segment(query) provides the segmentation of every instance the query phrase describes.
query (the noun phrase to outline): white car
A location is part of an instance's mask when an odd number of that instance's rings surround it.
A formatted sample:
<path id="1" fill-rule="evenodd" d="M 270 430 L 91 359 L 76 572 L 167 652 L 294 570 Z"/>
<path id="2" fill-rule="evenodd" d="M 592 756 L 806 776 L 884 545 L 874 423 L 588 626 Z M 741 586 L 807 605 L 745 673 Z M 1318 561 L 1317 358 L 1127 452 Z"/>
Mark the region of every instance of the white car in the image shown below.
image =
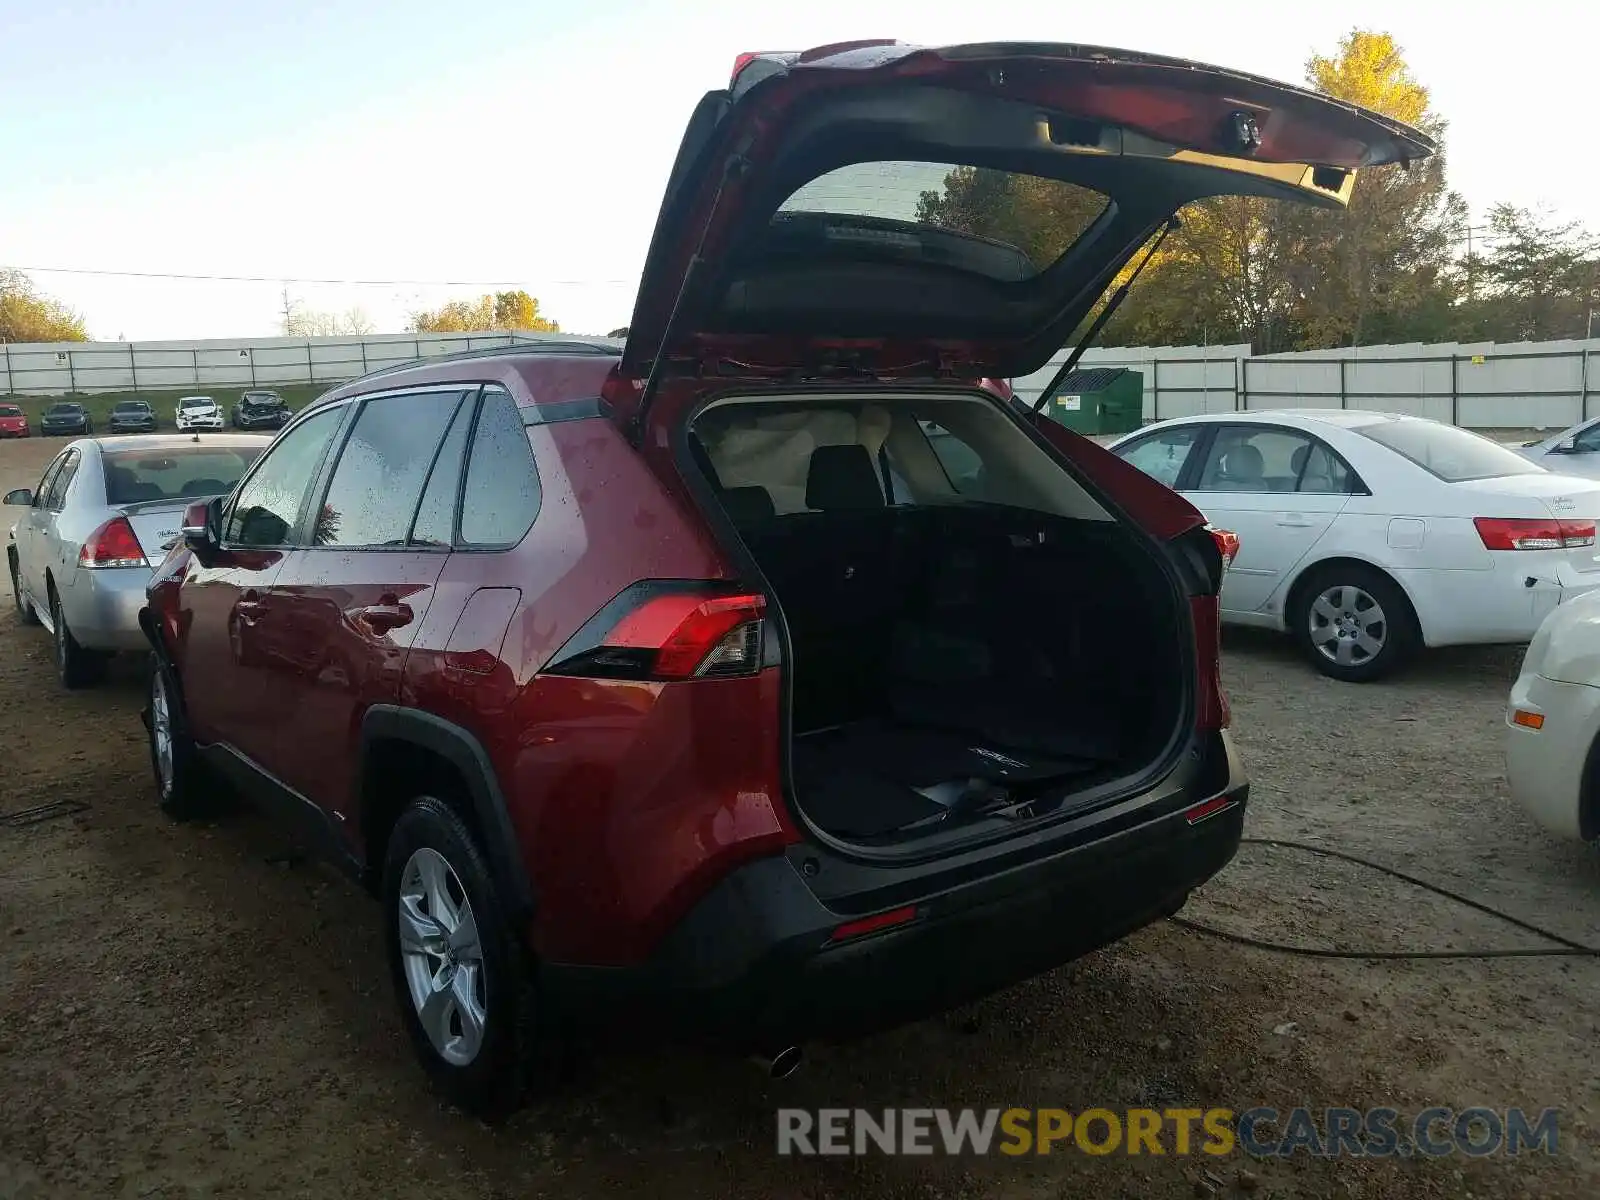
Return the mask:
<path id="1" fill-rule="evenodd" d="M 1591 842 L 1600 837 L 1600 756 L 1596 752 L 1600 731 L 1600 592 L 1561 606 L 1543 622 L 1527 651 L 1507 707 L 1506 774 L 1512 795 L 1540 824 L 1558 834 Z"/>
<path id="2" fill-rule="evenodd" d="M 1600 416 L 1580 423 L 1553 435 L 1530 442 L 1516 448 L 1518 454 L 1555 472 L 1600 479 Z"/>
<path id="3" fill-rule="evenodd" d="M 211 396 L 198 395 L 179 398 L 175 411 L 175 422 L 177 430 L 184 431 L 202 429 L 213 429 L 220 430 L 224 428 L 224 419 L 220 408 Z"/>
<path id="4" fill-rule="evenodd" d="M 1600 481 L 1554 474 L 1511 449 L 1464 429 L 1417 417 L 1349 410 L 1294 410 L 1206 415 L 1167 421 L 1115 440 L 1110 450 L 1185 495 L 1213 524 L 1236 532 L 1241 543 L 1222 590 L 1223 621 L 1287 630 L 1322 672 L 1351 682 L 1375 679 L 1397 667 L 1420 645 L 1526 643 L 1557 605 L 1600 586 L 1595 530 L 1600 513 Z"/>

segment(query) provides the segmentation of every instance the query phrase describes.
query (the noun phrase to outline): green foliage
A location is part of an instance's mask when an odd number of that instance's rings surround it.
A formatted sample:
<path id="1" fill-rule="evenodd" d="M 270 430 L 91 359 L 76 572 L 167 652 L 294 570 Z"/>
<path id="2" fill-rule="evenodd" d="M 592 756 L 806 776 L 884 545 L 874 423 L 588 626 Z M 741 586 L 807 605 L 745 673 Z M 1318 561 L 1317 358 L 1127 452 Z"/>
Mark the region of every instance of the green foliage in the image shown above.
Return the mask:
<path id="1" fill-rule="evenodd" d="M 18 271 L 0 268 L 0 343 L 87 341 L 88 337 L 82 316 L 53 299 L 38 293 L 29 277 Z"/>
<path id="2" fill-rule="evenodd" d="M 540 314 L 538 301 L 522 289 L 481 296 L 476 301 L 453 301 L 432 312 L 424 311 L 411 315 L 411 329 L 415 332 L 481 332 L 514 331 L 559 332 L 559 323 Z"/>

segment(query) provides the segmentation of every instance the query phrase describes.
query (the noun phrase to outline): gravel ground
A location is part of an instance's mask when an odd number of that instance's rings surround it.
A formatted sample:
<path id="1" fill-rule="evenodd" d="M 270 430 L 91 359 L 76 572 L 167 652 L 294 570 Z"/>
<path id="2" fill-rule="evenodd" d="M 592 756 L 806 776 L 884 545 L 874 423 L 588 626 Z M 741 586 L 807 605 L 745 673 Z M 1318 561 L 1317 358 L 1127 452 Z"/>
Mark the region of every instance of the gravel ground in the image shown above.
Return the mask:
<path id="1" fill-rule="evenodd" d="M 1342 1198 L 1595 1196 L 1600 1177 L 1592 1127 L 1599 1104 L 1600 963 L 1580 958 L 1381 963 L 1288 957 L 1232 945 L 1166 924 L 959 1014 L 846 1048 L 816 1048 L 793 1078 L 773 1085 L 747 1065 L 670 1051 L 605 1055 L 549 1100 L 491 1131 L 441 1107 L 423 1088 L 390 1003 L 374 905 L 321 867 L 283 865 L 284 841 L 261 819 L 241 814 L 204 827 L 170 825 L 155 809 L 138 720 L 139 664 L 121 664 L 105 687 L 69 696 L 54 684 L 44 631 L 20 627 L 7 598 L 0 620 L 0 810 L 71 799 L 88 806 L 72 817 L 0 831 L 0 1197 L 429 1197 L 737 1196 L 877 1198 L 1291 1196 Z M 1600 942 L 1600 854 L 1544 837 L 1508 799 L 1500 767 L 1501 706 L 1519 657 L 1506 650 L 1435 654 L 1394 684 L 1356 689 L 1316 677 L 1272 637 L 1228 637 L 1225 668 L 1238 736 L 1254 778 L 1249 834 L 1314 841 L 1394 865 L 1576 938 Z M 1387 1162 L 1087 1156 L 1072 1150 L 1031 1158 L 780 1160 L 773 1151 L 776 1106 L 1249 1106 L 1560 1107 L 1560 1156 Z M 1431 948 L 1530 945 L 1528 936 L 1369 871 L 1288 851 L 1249 846 L 1184 914 L 1243 933 L 1308 946 Z M 0 488 L 32 484 L 53 443 L 0 443 Z"/>

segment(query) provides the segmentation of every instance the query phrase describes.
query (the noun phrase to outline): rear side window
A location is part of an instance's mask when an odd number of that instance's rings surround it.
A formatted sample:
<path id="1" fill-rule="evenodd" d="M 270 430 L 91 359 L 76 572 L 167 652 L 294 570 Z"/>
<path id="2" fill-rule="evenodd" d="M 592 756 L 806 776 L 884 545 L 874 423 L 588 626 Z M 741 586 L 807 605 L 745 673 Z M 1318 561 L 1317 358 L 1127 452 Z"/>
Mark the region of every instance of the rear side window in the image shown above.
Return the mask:
<path id="1" fill-rule="evenodd" d="M 541 488 L 526 429 L 510 393 L 495 387 L 485 391 L 468 456 L 460 526 L 460 543 L 483 548 L 509 546 L 519 542 L 533 524 L 541 504 Z"/>
<path id="2" fill-rule="evenodd" d="M 455 390 L 376 397 L 365 402 L 341 450 L 313 535 L 314 546 L 352 548 L 405 545 L 413 514 L 417 509 L 435 454 L 460 403 L 462 391 Z"/>
<path id="3" fill-rule="evenodd" d="M 81 461 L 81 453 L 76 450 L 69 450 L 60 470 L 52 481 L 46 503 L 46 507 L 54 511 L 59 511 L 63 506 L 66 493 L 74 479 Z"/>

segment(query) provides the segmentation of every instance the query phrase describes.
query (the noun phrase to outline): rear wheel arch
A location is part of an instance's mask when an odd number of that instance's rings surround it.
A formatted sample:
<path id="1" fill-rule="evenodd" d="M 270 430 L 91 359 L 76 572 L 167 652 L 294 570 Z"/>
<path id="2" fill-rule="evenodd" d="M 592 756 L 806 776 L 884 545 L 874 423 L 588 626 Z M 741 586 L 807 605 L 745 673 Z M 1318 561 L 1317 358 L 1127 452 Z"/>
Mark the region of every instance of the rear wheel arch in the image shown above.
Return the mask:
<path id="1" fill-rule="evenodd" d="M 1363 571 L 1375 572 L 1385 577 L 1405 598 L 1412 627 L 1421 642 L 1427 642 L 1415 599 L 1406 585 L 1384 566 L 1369 559 L 1346 554 L 1331 556 L 1311 561 L 1302 566 L 1290 581 L 1283 594 L 1282 615 L 1285 629 L 1292 633 L 1292 614 L 1303 598 L 1305 589 L 1327 568 L 1353 567 Z"/>
<path id="2" fill-rule="evenodd" d="M 532 911 L 535 897 L 499 782 L 487 752 L 470 731 L 425 711 L 390 705 L 375 705 L 367 710 L 362 723 L 358 794 L 368 882 L 376 885 L 393 825 L 414 797 L 430 790 L 453 807 L 472 831 L 494 875 L 496 886 L 512 917 L 523 917 Z"/>

